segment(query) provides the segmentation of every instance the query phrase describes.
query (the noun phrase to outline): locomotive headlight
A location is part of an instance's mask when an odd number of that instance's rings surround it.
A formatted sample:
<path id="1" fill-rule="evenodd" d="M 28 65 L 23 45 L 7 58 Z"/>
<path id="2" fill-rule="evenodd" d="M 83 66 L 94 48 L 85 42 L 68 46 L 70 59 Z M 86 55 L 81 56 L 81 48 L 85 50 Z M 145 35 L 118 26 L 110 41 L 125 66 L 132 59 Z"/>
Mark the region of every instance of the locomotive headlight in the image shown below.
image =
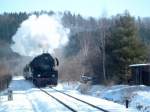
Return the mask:
<path id="1" fill-rule="evenodd" d="M 37 77 L 41 77 L 40 73 L 39 75 L 38 73 Z"/>
<path id="2" fill-rule="evenodd" d="M 55 77 L 55 74 L 52 74 L 52 77 Z"/>

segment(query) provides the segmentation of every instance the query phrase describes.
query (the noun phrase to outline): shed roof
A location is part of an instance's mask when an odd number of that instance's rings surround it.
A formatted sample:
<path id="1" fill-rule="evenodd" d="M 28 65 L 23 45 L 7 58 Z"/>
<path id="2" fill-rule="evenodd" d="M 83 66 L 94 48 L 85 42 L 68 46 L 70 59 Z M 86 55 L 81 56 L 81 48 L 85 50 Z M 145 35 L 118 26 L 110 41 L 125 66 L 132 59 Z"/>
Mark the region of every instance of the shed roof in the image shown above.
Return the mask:
<path id="1" fill-rule="evenodd" d="M 129 65 L 129 67 L 133 67 L 146 66 L 150 66 L 150 63 L 147 63 L 143 64 L 133 64 Z"/>

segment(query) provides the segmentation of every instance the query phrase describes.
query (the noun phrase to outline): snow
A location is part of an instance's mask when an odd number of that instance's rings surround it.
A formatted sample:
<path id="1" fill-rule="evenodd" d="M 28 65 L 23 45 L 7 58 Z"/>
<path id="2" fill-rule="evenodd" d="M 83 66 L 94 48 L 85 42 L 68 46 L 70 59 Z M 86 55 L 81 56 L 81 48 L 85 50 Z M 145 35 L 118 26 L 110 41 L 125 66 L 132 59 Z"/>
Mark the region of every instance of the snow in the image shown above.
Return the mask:
<path id="1" fill-rule="evenodd" d="M 118 85 L 114 86 L 105 86 L 99 85 L 91 86 L 82 84 L 75 82 L 68 82 L 66 83 L 60 83 L 54 88 L 56 89 L 64 92 L 73 96 L 81 99 L 85 101 L 93 104 L 108 110 L 111 112 L 150 112 L 150 87 L 144 86 L 143 85 L 139 86 Z M 19 77 L 14 77 L 9 87 L 9 90 L 13 90 L 13 100 L 9 101 L 8 100 L 7 90 L 1 92 L 0 97 L 0 112 L 65 112 L 69 111 L 68 109 L 54 99 L 43 93 L 30 82 L 25 80 L 22 76 L 17 76 Z M 69 102 L 69 105 L 80 111 L 84 112 L 99 111 L 97 110 L 92 110 L 91 108 L 87 108 L 87 106 L 72 99 L 69 99 L 65 96 L 55 91 L 52 91 L 49 87 L 43 88 L 48 91 L 53 95 L 54 95 L 64 102 Z M 129 108 L 125 108 L 125 100 L 129 98 Z M 82 93 L 80 92 L 84 92 L 84 95 Z M 87 95 L 85 95 L 86 92 Z"/>
<path id="2" fill-rule="evenodd" d="M 139 92 L 134 92 L 133 95 L 132 100 L 130 104 L 130 106 L 135 107 L 139 110 L 145 112 L 150 112 L 150 92 L 147 92 L 143 91 L 145 92 L 141 91 L 137 91 Z"/>
<path id="3" fill-rule="evenodd" d="M 134 64 L 128 66 L 133 67 L 144 66 L 150 66 L 150 63 L 146 63 L 148 64 Z"/>
<path id="4" fill-rule="evenodd" d="M 30 102 L 31 102 L 33 107 L 35 111 L 36 112 L 52 112 L 50 111 L 55 112 L 65 112 L 69 110 L 67 109 L 56 101 L 42 92 L 37 89 L 32 90 L 34 89 L 30 90 L 27 92 L 27 94 L 28 98 Z"/>
<path id="5" fill-rule="evenodd" d="M 27 100 L 26 95 L 22 93 L 23 94 L 19 93 L 20 94 L 15 93 L 13 96 L 13 99 L 16 99 L 12 101 L 7 101 L 6 99 L 8 98 L 3 99 L 3 101 L 1 101 L 0 110 L 0 112 L 33 112 L 33 109 L 31 103 Z"/>
<path id="6" fill-rule="evenodd" d="M 9 90 L 13 90 L 13 99 L 12 101 L 8 101 L 8 95 L 6 95 L 7 91 L 6 89 L 3 93 L 2 95 L 1 93 L 1 97 L 0 102 L 1 100 L 0 107 L 0 112 L 33 112 L 33 109 L 31 104 L 27 99 L 26 93 L 25 91 L 30 88 L 35 87 L 30 83 L 25 81 L 24 78 L 19 76 L 20 77 L 14 77 L 9 87 Z"/>
<path id="7" fill-rule="evenodd" d="M 13 79 L 9 87 L 9 89 L 13 90 L 13 100 L 9 102 L 5 92 L 4 96 L 3 94 L 1 97 L 0 102 L 1 100 L 0 107 L 0 112 L 67 112 L 68 110 L 63 106 L 56 101 L 50 97 L 41 92 L 39 89 L 35 88 L 35 87 L 31 82 L 27 81 L 21 76 L 13 78 Z"/>
<path id="8" fill-rule="evenodd" d="M 26 81 L 22 76 L 17 76 L 19 77 L 13 77 L 13 79 L 10 85 L 9 84 L 9 88 L 13 90 L 14 91 L 24 91 L 34 88 L 34 85 L 30 82 Z"/>
<path id="9" fill-rule="evenodd" d="M 88 107 L 88 105 L 76 100 L 69 97 L 58 92 L 51 92 L 51 94 L 58 98 L 60 98 L 58 99 L 64 102 L 62 103 L 69 104 L 67 105 L 71 107 L 75 110 L 78 110 L 78 112 L 84 112 L 82 111 L 87 112 L 92 112 L 90 111 L 98 112 L 99 110 L 92 107 Z"/>
<path id="10" fill-rule="evenodd" d="M 135 110 L 132 108 L 126 109 L 125 106 L 117 104 L 118 103 L 114 103 L 111 101 L 103 100 L 105 99 L 96 98 L 89 96 L 83 95 L 76 94 L 72 95 L 83 100 L 89 103 L 91 103 L 102 108 L 107 110 L 111 112 L 132 112 Z"/>
<path id="11" fill-rule="evenodd" d="M 133 85 L 135 86 L 121 85 L 109 86 L 93 85 L 95 86 L 91 86 L 87 88 L 86 93 L 84 90 L 84 94 L 85 93 L 92 96 L 105 99 L 115 102 L 120 104 L 125 105 L 125 101 L 128 100 L 129 100 L 129 107 L 131 107 L 135 109 L 136 111 L 134 112 L 150 112 L 150 87 L 142 85 L 137 85 L 139 86 Z"/>

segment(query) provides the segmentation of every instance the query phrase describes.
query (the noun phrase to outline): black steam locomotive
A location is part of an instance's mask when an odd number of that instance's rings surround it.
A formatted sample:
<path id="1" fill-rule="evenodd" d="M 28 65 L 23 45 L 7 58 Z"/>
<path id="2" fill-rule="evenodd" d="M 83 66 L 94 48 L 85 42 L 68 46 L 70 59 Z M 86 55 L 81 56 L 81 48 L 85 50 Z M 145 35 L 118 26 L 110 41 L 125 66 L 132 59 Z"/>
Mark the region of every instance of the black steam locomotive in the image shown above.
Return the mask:
<path id="1" fill-rule="evenodd" d="M 59 64 L 58 60 L 57 58 L 53 58 L 49 53 L 44 53 L 36 57 L 24 68 L 24 73 L 23 71 L 24 77 L 28 80 L 32 80 L 35 85 L 38 86 L 54 85 L 57 85 L 58 77 L 58 70 L 56 70 L 56 66 L 60 65 Z"/>

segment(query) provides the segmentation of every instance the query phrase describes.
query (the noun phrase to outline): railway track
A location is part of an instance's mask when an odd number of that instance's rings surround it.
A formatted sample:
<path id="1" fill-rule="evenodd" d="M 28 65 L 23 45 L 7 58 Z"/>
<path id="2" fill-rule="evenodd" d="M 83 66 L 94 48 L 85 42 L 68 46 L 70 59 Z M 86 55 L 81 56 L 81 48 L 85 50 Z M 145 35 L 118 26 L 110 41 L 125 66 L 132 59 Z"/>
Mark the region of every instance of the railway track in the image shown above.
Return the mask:
<path id="1" fill-rule="evenodd" d="M 53 98 L 57 101 L 63 105 L 71 111 L 74 112 L 78 112 L 82 111 L 82 112 L 84 111 L 89 112 L 87 111 L 91 112 L 89 111 L 100 112 L 111 112 L 109 111 L 104 109 L 92 104 L 87 102 L 75 97 L 68 94 L 64 93 L 61 91 L 57 90 L 53 88 L 51 88 L 51 91 L 50 91 L 43 89 L 39 88 L 40 90 L 49 96 Z M 65 102 L 64 100 L 65 98 Z M 62 98 L 64 99 L 61 99 Z"/>
<path id="2" fill-rule="evenodd" d="M 42 89 L 39 89 L 46 94 L 54 99 L 60 103 L 73 112 L 78 112 L 75 110 L 71 107 L 60 100 L 52 95 L 48 92 Z"/>

